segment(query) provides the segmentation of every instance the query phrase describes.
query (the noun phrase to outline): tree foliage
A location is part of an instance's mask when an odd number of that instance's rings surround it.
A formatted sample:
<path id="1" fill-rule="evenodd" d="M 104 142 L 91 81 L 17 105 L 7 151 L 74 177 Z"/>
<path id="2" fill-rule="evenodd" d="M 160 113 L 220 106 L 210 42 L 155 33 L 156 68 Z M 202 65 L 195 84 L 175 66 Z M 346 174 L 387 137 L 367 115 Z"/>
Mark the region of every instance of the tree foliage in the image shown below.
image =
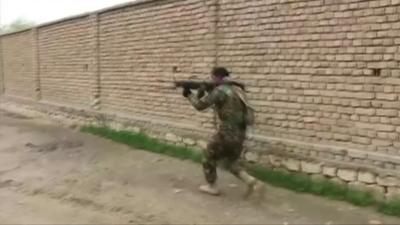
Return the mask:
<path id="1" fill-rule="evenodd" d="M 32 21 L 23 18 L 19 18 L 8 24 L 4 25 L 0 27 L 0 34 L 10 33 L 15 32 L 26 29 L 30 28 L 36 25 L 36 23 Z"/>

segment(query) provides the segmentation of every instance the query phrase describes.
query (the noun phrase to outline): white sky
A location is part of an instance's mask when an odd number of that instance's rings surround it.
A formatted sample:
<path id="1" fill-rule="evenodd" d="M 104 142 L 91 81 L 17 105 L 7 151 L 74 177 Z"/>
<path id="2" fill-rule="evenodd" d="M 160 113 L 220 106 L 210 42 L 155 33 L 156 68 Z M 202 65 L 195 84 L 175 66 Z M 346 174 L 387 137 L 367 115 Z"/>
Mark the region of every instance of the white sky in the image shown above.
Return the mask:
<path id="1" fill-rule="evenodd" d="M 30 20 L 36 22 L 37 24 L 54 20 L 86 12 L 88 12 L 107 7 L 126 2 L 135 1 L 133 0 L 0 0 L 0 24 L 7 24 L 13 21 L 18 18 L 22 18 Z"/>

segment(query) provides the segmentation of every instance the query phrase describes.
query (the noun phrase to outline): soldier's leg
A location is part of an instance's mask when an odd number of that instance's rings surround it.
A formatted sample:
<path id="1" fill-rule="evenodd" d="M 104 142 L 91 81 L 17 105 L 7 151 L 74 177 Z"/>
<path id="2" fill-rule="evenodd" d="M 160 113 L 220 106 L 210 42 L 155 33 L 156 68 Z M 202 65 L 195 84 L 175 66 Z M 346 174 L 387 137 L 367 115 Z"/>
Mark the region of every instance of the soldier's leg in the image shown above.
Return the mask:
<path id="1" fill-rule="evenodd" d="M 216 172 L 217 163 L 215 159 L 211 156 L 209 151 L 208 149 L 204 151 L 204 158 L 202 164 L 203 168 L 203 172 L 207 183 L 211 184 L 215 184 L 215 183 L 217 179 L 217 170 Z"/>
<path id="2" fill-rule="evenodd" d="M 199 187 L 200 191 L 210 194 L 215 195 L 219 195 L 220 193 L 216 185 L 217 175 L 217 157 L 219 145 L 218 143 L 218 139 L 214 138 L 213 139 L 209 144 L 208 143 L 207 149 L 203 151 L 204 156 L 202 165 L 203 167 L 203 172 L 207 183 L 206 185 L 202 185 Z"/>
<path id="3" fill-rule="evenodd" d="M 246 196 L 248 196 L 252 193 L 253 193 L 255 189 L 259 187 L 262 188 L 262 183 L 258 181 L 254 177 L 247 173 L 244 166 L 244 160 L 242 157 L 244 137 L 239 135 L 236 139 L 232 138 L 232 142 L 231 140 L 225 147 L 228 149 L 224 150 L 228 153 L 227 158 L 227 167 L 230 172 L 246 184 L 247 184 L 248 189 L 247 190 Z"/>
<path id="4" fill-rule="evenodd" d="M 244 166 L 242 158 L 243 146 L 244 141 L 244 137 L 243 133 L 238 135 L 229 135 L 224 146 L 224 151 L 226 159 L 226 166 L 229 171 L 234 175 L 247 184 L 250 185 L 254 184 L 257 180 L 251 176 L 244 170 Z"/>
<path id="5" fill-rule="evenodd" d="M 228 161 L 227 166 L 230 172 L 235 176 L 248 185 L 253 185 L 255 184 L 257 180 L 253 177 L 247 173 L 243 166 L 242 161 L 239 159 L 232 159 Z"/>
<path id="6" fill-rule="evenodd" d="M 253 192 L 258 192 L 261 201 L 262 197 L 263 199 L 264 191 L 264 185 L 259 181 L 255 178 L 246 172 L 242 163 L 242 160 L 234 160 L 229 162 L 228 162 L 227 166 L 229 170 L 232 174 L 238 178 L 247 185 L 247 190 L 245 194 L 246 198 L 250 196 Z"/>

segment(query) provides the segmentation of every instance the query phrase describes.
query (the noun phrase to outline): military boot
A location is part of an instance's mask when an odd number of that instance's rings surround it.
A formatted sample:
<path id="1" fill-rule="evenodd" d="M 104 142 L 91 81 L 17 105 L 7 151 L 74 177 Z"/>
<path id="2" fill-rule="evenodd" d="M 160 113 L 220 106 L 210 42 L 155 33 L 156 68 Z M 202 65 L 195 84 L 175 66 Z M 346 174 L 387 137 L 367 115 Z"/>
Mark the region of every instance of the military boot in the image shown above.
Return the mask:
<path id="1" fill-rule="evenodd" d="M 204 184 L 206 185 L 201 185 L 199 188 L 200 191 L 208 194 L 213 195 L 215 196 L 220 195 L 220 191 L 218 189 L 215 184 Z"/>

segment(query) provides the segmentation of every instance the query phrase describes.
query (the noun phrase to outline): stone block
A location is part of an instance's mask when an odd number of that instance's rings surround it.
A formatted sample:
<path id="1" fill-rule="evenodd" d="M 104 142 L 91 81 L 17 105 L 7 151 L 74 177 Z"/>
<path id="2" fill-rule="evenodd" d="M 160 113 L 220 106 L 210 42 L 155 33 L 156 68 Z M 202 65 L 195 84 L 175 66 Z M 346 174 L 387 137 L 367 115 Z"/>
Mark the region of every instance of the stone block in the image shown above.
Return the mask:
<path id="1" fill-rule="evenodd" d="M 357 179 L 357 172 L 355 170 L 347 169 L 338 169 L 337 176 L 341 179 L 345 181 L 356 181 Z"/>
<path id="2" fill-rule="evenodd" d="M 196 144 L 196 143 L 193 139 L 189 138 L 183 138 L 183 143 L 189 146 L 192 146 Z"/>
<path id="3" fill-rule="evenodd" d="M 278 167 L 282 166 L 282 158 L 278 156 L 273 155 L 269 155 L 270 162 L 274 167 Z"/>
<path id="4" fill-rule="evenodd" d="M 293 171 L 300 171 L 300 166 L 301 168 L 300 162 L 299 160 L 293 159 L 288 158 L 288 159 L 283 160 L 283 164 L 288 170 Z"/>
<path id="5" fill-rule="evenodd" d="M 179 137 L 174 134 L 170 133 L 168 133 L 165 135 L 165 139 L 172 142 L 181 142 L 182 140 L 183 139 Z"/>
<path id="6" fill-rule="evenodd" d="M 383 186 L 390 187 L 399 186 L 399 178 L 391 176 L 387 176 L 385 177 L 377 177 L 377 181 L 378 185 Z"/>
<path id="7" fill-rule="evenodd" d="M 376 179 L 376 175 L 373 173 L 365 171 L 359 171 L 357 180 L 361 182 L 369 184 L 373 184 L 377 182 Z"/>
<path id="8" fill-rule="evenodd" d="M 322 173 L 322 165 L 321 163 L 313 162 L 302 161 L 301 164 L 301 170 L 306 173 L 314 174 L 318 174 Z"/>
<path id="9" fill-rule="evenodd" d="M 336 177 L 337 175 L 337 168 L 329 166 L 323 166 L 323 174 L 329 177 Z"/>

